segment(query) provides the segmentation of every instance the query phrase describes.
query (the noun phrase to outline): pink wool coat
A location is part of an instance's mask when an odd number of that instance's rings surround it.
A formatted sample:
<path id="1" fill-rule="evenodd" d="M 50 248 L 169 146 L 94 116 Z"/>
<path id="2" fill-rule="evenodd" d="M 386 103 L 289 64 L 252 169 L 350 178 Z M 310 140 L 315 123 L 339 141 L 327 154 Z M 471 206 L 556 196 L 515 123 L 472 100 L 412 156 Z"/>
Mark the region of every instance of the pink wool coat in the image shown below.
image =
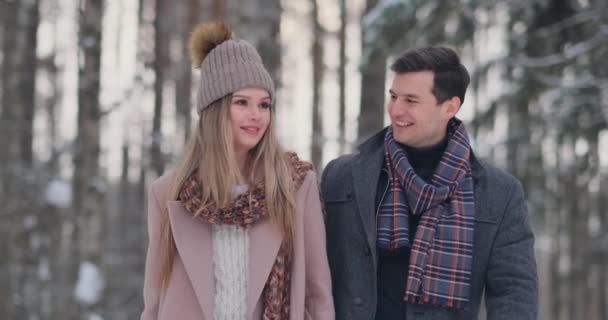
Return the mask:
<path id="1" fill-rule="evenodd" d="M 141 320 L 213 320 L 214 296 L 215 283 L 212 256 L 212 234 L 210 225 L 196 220 L 185 209 L 179 201 L 168 201 L 167 197 L 175 174 L 169 173 L 154 181 L 149 191 L 148 210 L 148 224 L 149 244 L 147 253 L 144 288 L 144 309 L 141 316 Z M 309 319 L 322 320 L 335 318 L 326 248 L 324 222 L 321 209 L 316 175 L 311 171 L 306 177 L 296 196 L 296 212 L 293 265 L 290 294 L 290 320 Z M 263 304 L 261 294 L 278 252 L 281 242 L 280 230 L 266 218 L 253 225 L 249 231 L 249 271 L 247 299 L 247 319 L 256 320 L 261 319 Z M 162 214 L 168 212 L 177 250 L 177 254 L 168 286 L 164 292 L 160 289 L 159 275 L 161 267 L 159 242 L 161 230 L 160 223 Z"/>

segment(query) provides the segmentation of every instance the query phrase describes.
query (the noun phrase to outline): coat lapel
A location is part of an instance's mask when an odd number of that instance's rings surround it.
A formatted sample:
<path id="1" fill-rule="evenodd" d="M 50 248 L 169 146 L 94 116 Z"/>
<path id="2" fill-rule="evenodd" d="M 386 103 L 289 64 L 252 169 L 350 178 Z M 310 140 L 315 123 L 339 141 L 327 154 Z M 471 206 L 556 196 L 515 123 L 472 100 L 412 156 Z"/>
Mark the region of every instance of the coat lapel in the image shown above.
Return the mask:
<path id="1" fill-rule="evenodd" d="M 275 261 L 282 241 L 282 236 L 279 228 L 268 218 L 264 218 L 253 225 L 250 230 L 249 264 L 247 309 L 248 311 L 248 319 L 251 319 L 256 305 L 262 292 Z"/>
<path id="2" fill-rule="evenodd" d="M 367 241 L 375 262 L 376 250 L 376 235 L 375 198 L 380 174 L 384 157 L 384 151 L 383 138 L 386 130 L 382 131 L 361 145 L 359 155 L 353 164 L 352 171 L 354 190 L 360 215 L 366 235 Z"/>
<path id="3" fill-rule="evenodd" d="M 168 206 L 170 219 L 176 246 L 203 312 L 205 319 L 213 319 L 213 312 L 215 284 L 213 266 L 212 230 L 210 225 L 196 220 L 188 213 L 179 201 L 168 201 Z M 279 228 L 273 224 L 268 217 L 257 222 L 249 230 L 250 241 L 249 256 L 248 294 L 247 301 L 248 318 L 251 318 L 258 300 L 262 292 L 275 260 L 281 244 L 282 238 Z"/>
<path id="4" fill-rule="evenodd" d="M 195 219 L 186 211 L 181 202 L 177 201 L 168 201 L 167 203 L 171 225 L 178 253 L 183 263 L 202 310 L 205 319 L 212 320 L 213 316 L 214 296 L 215 286 L 213 268 L 213 262 L 212 237 L 211 226 Z"/>

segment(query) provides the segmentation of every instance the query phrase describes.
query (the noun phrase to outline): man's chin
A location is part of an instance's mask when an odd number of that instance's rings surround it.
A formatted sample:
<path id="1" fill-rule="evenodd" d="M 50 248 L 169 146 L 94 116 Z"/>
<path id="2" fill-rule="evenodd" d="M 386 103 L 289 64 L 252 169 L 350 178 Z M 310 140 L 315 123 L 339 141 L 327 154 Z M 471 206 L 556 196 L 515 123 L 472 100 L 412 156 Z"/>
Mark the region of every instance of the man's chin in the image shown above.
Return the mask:
<path id="1" fill-rule="evenodd" d="M 401 144 L 408 145 L 409 140 L 408 137 L 404 137 L 399 135 L 394 135 L 394 138 L 397 142 Z"/>

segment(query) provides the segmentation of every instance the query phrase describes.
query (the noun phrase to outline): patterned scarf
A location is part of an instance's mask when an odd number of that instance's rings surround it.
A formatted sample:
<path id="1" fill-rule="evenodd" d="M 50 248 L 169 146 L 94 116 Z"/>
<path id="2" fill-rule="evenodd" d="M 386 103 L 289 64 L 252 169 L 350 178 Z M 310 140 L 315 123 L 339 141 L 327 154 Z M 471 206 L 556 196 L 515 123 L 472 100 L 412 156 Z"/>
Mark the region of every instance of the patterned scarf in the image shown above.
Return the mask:
<path id="1" fill-rule="evenodd" d="M 184 183 L 178 197 L 188 212 L 194 214 L 203 208 L 197 218 L 208 224 L 223 224 L 245 226 L 249 226 L 269 215 L 265 198 L 265 188 L 262 182 L 252 189 L 240 195 L 227 206 L 219 208 L 212 203 L 206 205 L 202 203 L 202 185 L 195 172 Z M 281 245 L 263 291 L 264 306 L 263 315 L 263 320 L 287 320 L 289 317 L 290 297 L 291 264 L 292 254 L 283 241 Z M 301 186 L 308 172 L 314 169 L 311 163 L 300 161 L 295 153 L 289 151 L 286 156 L 292 168 L 292 177 L 297 191 Z"/>
<path id="2" fill-rule="evenodd" d="M 469 161 L 471 150 L 464 124 L 455 118 L 448 123 L 448 141 L 446 149 L 430 182 L 426 182 L 414 172 L 405 152 L 394 139 L 391 127 L 385 135 L 385 155 L 389 176 L 390 188 L 381 202 L 377 217 L 377 242 L 380 249 L 393 252 L 411 249 L 408 275 L 405 290 L 404 302 L 436 305 L 448 307 L 464 308 L 464 304 L 468 302 L 470 294 L 474 227 L 474 200 L 473 183 Z M 422 215 L 412 245 L 409 239 L 409 215 Z"/>

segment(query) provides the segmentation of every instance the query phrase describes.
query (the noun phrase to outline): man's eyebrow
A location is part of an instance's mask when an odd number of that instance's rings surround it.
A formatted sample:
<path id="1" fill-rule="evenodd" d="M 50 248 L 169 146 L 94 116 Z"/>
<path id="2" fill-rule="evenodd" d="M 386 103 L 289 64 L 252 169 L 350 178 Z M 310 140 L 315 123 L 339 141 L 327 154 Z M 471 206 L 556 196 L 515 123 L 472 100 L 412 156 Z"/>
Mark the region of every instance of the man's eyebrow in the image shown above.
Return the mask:
<path id="1" fill-rule="evenodd" d="M 400 95 L 395 92 L 391 89 L 389 89 L 389 93 L 392 95 L 404 97 L 408 98 L 412 98 L 419 99 L 419 96 L 414 94 L 404 94 Z"/>

